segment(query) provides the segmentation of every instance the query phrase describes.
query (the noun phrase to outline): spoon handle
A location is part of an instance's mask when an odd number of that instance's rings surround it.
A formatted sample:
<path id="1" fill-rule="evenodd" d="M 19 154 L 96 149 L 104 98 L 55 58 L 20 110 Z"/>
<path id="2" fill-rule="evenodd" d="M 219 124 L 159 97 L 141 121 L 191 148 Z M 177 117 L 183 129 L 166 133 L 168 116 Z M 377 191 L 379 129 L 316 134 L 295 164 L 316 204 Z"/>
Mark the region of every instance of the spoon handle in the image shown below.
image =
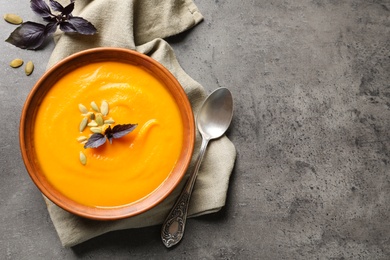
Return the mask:
<path id="1" fill-rule="evenodd" d="M 177 200 L 164 222 L 162 227 L 161 236 L 162 241 L 167 248 L 171 247 L 179 243 L 183 236 L 185 227 L 190 199 L 194 184 L 195 183 L 198 171 L 206 150 L 209 140 L 204 138 L 203 137 L 199 155 L 196 162 L 194 171 L 192 172 L 183 189 Z"/>

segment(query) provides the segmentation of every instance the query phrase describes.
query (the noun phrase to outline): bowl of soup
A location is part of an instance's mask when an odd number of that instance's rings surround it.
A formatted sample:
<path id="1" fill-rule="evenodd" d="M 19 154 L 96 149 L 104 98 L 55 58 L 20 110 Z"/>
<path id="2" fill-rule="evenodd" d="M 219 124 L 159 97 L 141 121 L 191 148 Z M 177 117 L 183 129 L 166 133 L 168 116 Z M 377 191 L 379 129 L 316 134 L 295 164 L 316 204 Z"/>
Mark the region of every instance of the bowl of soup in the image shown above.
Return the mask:
<path id="1" fill-rule="evenodd" d="M 195 140 L 195 130 L 193 113 L 187 95 L 178 81 L 166 68 L 152 58 L 132 50 L 117 48 L 96 48 L 77 53 L 66 58 L 49 69 L 37 82 L 27 98 L 22 112 L 20 124 L 20 145 L 23 161 L 32 180 L 42 193 L 55 204 L 67 211 L 86 218 L 101 220 L 114 220 L 133 216 L 149 210 L 164 200 L 177 186 L 184 176 L 191 159 Z"/>

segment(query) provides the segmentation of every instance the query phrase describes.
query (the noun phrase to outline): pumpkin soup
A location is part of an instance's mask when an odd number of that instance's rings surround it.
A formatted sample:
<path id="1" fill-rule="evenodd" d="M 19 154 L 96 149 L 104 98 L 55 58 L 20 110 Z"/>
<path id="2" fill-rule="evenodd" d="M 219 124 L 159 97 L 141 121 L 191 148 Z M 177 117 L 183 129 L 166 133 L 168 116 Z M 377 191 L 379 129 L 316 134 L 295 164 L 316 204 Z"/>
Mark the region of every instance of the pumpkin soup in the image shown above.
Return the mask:
<path id="1" fill-rule="evenodd" d="M 48 181 L 58 190 L 71 199 L 86 206 L 99 207 L 116 207 L 127 205 L 146 197 L 158 188 L 170 174 L 179 157 L 183 140 L 183 126 L 179 110 L 173 98 L 161 83 L 144 69 L 130 64 L 109 61 L 90 64 L 76 69 L 59 79 L 46 95 L 39 108 L 35 122 L 34 141 L 38 161 Z M 108 124 L 113 130 L 115 125 L 125 125 L 127 124 L 134 126 L 131 132 L 119 138 L 111 140 L 92 148 L 84 148 L 86 140 L 100 127 L 107 129 Z M 81 127 L 81 122 L 87 118 L 87 126 Z"/>

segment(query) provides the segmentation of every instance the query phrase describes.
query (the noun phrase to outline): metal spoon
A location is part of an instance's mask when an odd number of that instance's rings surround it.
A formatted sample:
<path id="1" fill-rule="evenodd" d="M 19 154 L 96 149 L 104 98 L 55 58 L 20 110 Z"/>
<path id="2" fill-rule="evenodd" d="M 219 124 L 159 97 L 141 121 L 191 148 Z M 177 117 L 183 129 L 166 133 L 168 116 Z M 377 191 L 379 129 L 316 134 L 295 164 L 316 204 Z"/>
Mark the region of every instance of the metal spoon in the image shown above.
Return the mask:
<path id="1" fill-rule="evenodd" d="M 189 202 L 193 188 L 208 142 L 213 139 L 221 137 L 229 127 L 233 113 L 233 101 L 231 92 L 225 88 L 218 88 L 207 97 L 202 106 L 197 116 L 197 126 L 202 138 L 202 142 L 199 155 L 196 162 L 194 171 L 191 174 L 182 191 L 175 204 L 168 215 L 162 227 L 161 235 L 162 241 L 167 248 L 171 247 L 179 243 L 183 236 L 186 222 Z"/>

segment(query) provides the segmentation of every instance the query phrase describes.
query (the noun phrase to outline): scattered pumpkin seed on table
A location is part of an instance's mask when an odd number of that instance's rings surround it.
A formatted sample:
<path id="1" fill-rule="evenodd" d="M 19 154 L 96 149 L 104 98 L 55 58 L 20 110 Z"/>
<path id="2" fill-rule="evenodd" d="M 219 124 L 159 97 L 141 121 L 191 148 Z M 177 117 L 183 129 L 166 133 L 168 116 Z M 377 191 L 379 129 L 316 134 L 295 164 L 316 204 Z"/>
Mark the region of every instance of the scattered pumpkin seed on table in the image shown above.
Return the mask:
<path id="1" fill-rule="evenodd" d="M 24 61 L 22 59 L 16 58 L 18 59 L 15 59 L 10 62 L 10 66 L 13 68 L 17 68 L 23 65 Z"/>
<path id="2" fill-rule="evenodd" d="M 9 23 L 17 25 L 23 23 L 23 19 L 19 16 L 15 14 L 8 13 L 3 16 L 4 20 L 8 22 Z"/>
<path id="3" fill-rule="evenodd" d="M 25 74 L 28 76 L 32 74 L 30 73 L 32 73 L 34 69 L 34 65 L 32 61 L 28 61 L 30 62 L 27 62 L 25 69 Z"/>

